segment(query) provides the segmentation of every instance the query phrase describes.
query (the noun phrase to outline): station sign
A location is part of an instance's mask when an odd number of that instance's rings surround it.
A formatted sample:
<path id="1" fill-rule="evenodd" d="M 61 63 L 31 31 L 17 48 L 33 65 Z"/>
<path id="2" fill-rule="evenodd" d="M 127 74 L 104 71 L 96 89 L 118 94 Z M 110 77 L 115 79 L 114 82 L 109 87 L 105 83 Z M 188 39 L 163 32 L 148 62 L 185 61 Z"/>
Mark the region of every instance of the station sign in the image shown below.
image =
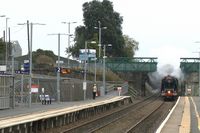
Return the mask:
<path id="1" fill-rule="evenodd" d="M 0 76 L 14 76 L 10 73 L 7 73 L 3 71 L 0 71 Z"/>
<path id="2" fill-rule="evenodd" d="M 79 52 L 79 60 L 83 61 L 88 60 L 95 60 L 96 58 L 96 49 L 80 49 Z"/>
<path id="3" fill-rule="evenodd" d="M 24 60 L 24 64 L 27 63 L 29 63 L 29 60 Z"/>
<path id="4" fill-rule="evenodd" d="M 22 71 L 20 70 L 15 70 L 15 73 L 18 74 L 22 74 Z"/>
<path id="5" fill-rule="evenodd" d="M 60 61 L 56 60 L 56 64 L 61 63 L 59 64 L 63 64 L 65 62 L 61 60 Z"/>
<path id="6" fill-rule="evenodd" d="M 56 72 L 60 73 L 61 71 L 61 67 L 56 67 Z"/>
<path id="7" fill-rule="evenodd" d="M 0 65 L 0 72 L 5 72 L 6 70 L 6 65 Z"/>
<path id="8" fill-rule="evenodd" d="M 38 93 L 39 91 L 38 92 L 39 87 L 40 86 L 36 84 L 32 84 L 31 87 L 31 93 Z M 29 88 L 29 85 L 27 85 L 27 88 Z"/>
<path id="9" fill-rule="evenodd" d="M 30 65 L 29 60 L 24 60 L 23 69 L 24 70 L 20 72 L 24 74 L 29 74 L 30 70 Z"/>
<path id="10" fill-rule="evenodd" d="M 39 85 L 35 84 L 31 85 L 31 93 L 38 93 Z"/>
<path id="11" fill-rule="evenodd" d="M 7 68 L 6 65 L 0 65 L 0 75 L 7 76 L 12 76 L 12 74 L 7 72 L 6 69 Z"/>
<path id="12" fill-rule="evenodd" d="M 83 90 L 85 91 L 87 88 L 87 82 L 84 81 L 83 84 Z"/>

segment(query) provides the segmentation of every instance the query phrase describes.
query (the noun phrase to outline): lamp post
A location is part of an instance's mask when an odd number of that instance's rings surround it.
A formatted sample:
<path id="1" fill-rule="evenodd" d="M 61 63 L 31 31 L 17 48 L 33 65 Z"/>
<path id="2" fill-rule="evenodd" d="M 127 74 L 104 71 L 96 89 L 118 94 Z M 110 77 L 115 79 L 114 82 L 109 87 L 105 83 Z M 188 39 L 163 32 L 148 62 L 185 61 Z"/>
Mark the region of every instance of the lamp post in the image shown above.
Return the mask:
<path id="1" fill-rule="evenodd" d="M 2 18 L 7 16 L 5 15 L 0 15 L 1 18 L 2 16 Z"/>
<path id="2" fill-rule="evenodd" d="M 8 47 L 7 44 L 8 46 L 7 41 L 7 36 L 8 32 L 7 34 L 8 24 L 8 19 L 10 18 L 6 17 L 6 24 L 5 37 L 6 51 L 5 50 L 6 54 L 5 59 L 6 69 L 7 69 L 8 55 Z"/>
<path id="3" fill-rule="evenodd" d="M 112 44 L 107 44 L 109 45 L 104 45 L 104 50 L 103 63 L 103 95 L 107 94 L 106 83 L 105 70 L 105 65 L 106 51 L 106 46 L 112 46 Z"/>
<path id="4" fill-rule="evenodd" d="M 29 76 L 30 74 L 29 81 L 29 107 L 31 107 L 32 100 L 31 96 L 32 98 L 31 93 L 32 79 L 32 51 L 33 37 L 33 25 L 44 25 L 46 24 L 38 23 L 32 23 L 31 21 L 30 25 L 28 20 L 27 19 L 27 23 L 20 23 L 17 25 L 27 25 L 27 31 L 28 41 L 28 45 L 29 57 L 30 55 L 29 60 Z M 30 28 L 30 32 L 29 30 Z"/>
<path id="5" fill-rule="evenodd" d="M 94 28 L 99 30 L 99 46 L 98 44 L 99 48 L 99 59 L 101 56 L 101 30 L 103 29 L 107 29 L 107 27 L 101 27 L 101 21 L 98 21 L 98 27 L 94 27 Z"/>
<path id="6" fill-rule="evenodd" d="M 32 98 L 31 93 L 32 79 L 32 48 L 33 44 L 32 46 L 33 42 L 33 25 L 44 25 L 46 24 L 36 23 L 31 23 L 30 26 L 31 26 L 30 33 L 30 47 L 29 45 L 30 51 L 29 49 L 30 53 L 30 73 L 29 71 L 30 75 L 29 88 L 30 86 L 29 95 L 30 95 L 29 98 L 29 107 L 31 107 L 31 103 L 32 101 L 31 96 Z"/>
<path id="7" fill-rule="evenodd" d="M 0 17 L 6 17 L 6 15 L 0 15 Z"/>
<path id="8" fill-rule="evenodd" d="M 87 65 L 86 67 L 87 63 L 86 65 L 86 60 L 89 58 L 85 56 L 87 56 L 87 41 L 85 41 L 85 54 L 84 67 L 84 78 L 83 85 L 84 97 L 84 101 L 86 98 L 86 92 L 87 86 L 86 75 L 87 77 L 86 73 Z"/>
<path id="9" fill-rule="evenodd" d="M 200 51 L 199 53 L 199 97 L 200 95 Z"/>
<path id="10" fill-rule="evenodd" d="M 47 34 L 50 35 L 57 35 L 58 37 L 58 55 L 57 68 L 57 102 L 60 103 L 60 70 L 61 72 L 60 63 L 60 36 L 63 35 L 68 35 L 66 34 L 56 33 L 58 34 Z"/>
<path id="11" fill-rule="evenodd" d="M 14 61 L 15 49 L 14 45 L 16 44 L 14 42 L 11 46 L 11 50 L 12 64 L 12 75 L 14 78 L 14 67 L 15 69 Z M 13 108 L 15 108 L 15 84 L 13 81 Z M 9 45 L 10 43 L 10 27 L 9 29 Z M 13 80 L 14 80 L 14 79 L 13 78 Z"/>
<path id="12" fill-rule="evenodd" d="M 64 24 L 68 24 L 68 48 L 70 45 L 70 37 L 73 35 L 71 34 L 70 33 L 70 24 L 78 23 L 76 22 L 61 22 Z M 69 54 L 68 56 L 68 59 L 67 62 L 68 60 L 67 65 L 69 68 Z"/>
<path id="13" fill-rule="evenodd" d="M 199 54 L 199 65 L 198 78 L 199 82 L 198 80 L 199 84 L 199 88 L 198 86 L 199 90 L 199 97 L 200 95 L 200 50 L 199 52 L 195 52 Z"/>
<path id="14" fill-rule="evenodd" d="M 86 96 L 87 84 L 87 65 L 88 57 L 87 52 L 88 54 L 87 44 L 89 43 L 93 43 L 93 44 L 97 42 L 93 41 L 89 42 L 85 41 L 85 49 L 84 58 L 85 56 L 84 63 L 84 77 L 83 86 L 84 96 L 84 100 L 86 100 Z"/>
<path id="15" fill-rule="evenodd" d="M 24 80 L 24 74 L 22 72 L 21 77 L 21 92 L 20 90 L 21 103 L 23 103 L 23 94 Z M 24 71 L 24 69 L 22 65 L 21 67 L 21 71 Z"/>
<path id="16" fill-rule="evenodd" d="M 96 62 L 97 58 L 95 56 L 95 74 L 94 79 L 94 83 L 96 83 Z"/>

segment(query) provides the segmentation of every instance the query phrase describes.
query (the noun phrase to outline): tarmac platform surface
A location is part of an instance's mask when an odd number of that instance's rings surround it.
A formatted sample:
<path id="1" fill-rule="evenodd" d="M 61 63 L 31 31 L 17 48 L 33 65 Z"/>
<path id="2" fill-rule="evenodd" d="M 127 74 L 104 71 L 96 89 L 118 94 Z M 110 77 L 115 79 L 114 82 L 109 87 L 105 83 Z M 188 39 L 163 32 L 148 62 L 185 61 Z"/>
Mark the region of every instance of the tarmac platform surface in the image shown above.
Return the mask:
<path id="1" fill-rule="evenodd" d="M 200 131 L 199 124 L 199 112 L 196 108 L 197 108 L 195 103 L 193 99 L 195 99 L 193 98 L 199 99 L 199 97 L 191 97 L 185 96 L 183 97 L 179 97 L 175 105 L 166 118 L 157 130 L 156 133 L 199 133 Z M 195 113 L 195 117 L 192 118 L 191 116 L 194 115 Z M 191 109 L 195 107 L 195 110 L 193 109 Z M 192 122 L 194 123 L 191 123 Z"/>
<path id="2" fill-rule="evenodd" d="M 58 102 L 53 102 L 50 104 L 43 104 L 40 102 L 36 103 L 32 103 L 30 108 L 28 105 L 29 104 L 17 106 L 13 109 L 12 108 L 8 109 L 4 109 L 0 110 L 0 120 L 5 117 L 9 117 L 19 115 L 24 115 L 39 112 L 43 112 L 49 110 L 56 109 L 60 109 L 69 107 L 76 106 L 98 102 L 110 99 L 115 97 L 117 96 L 113 94 L 109 94 L 109 95 L 102 96 L 100 97 L 96 97 L 96 99 L 95 100 L 91 99 L 87 99 L 84 101 L 76 101 L 68 102 L 64 102 L 56 103 Z"/>
<path id="3" fill-rule="evenodd" d="M 198 121 L 197 120 L 196 124 L 191 124 L 192 119 L 191 115 L 194 114 L 197 119 L 199 119 L 199 114 L 198 110 L 195 112 L 191 111 L 191 107 L 193 107 L 194 102 L 192 97 L 188 97 L 186 96 L 184 97 L 179 97 L 175 105 L 167 117 L 160 126 L 157 130 L 156 133 L 193 133 L 191 128 L 193 128 L 191 126 L 195 125 L 199 125 Z M 98 98 L 97 96 L 95 100 L 92 99 L 88 99 L 84 101 L 63 102 L 58 103 L 56 102 L 52 102 L 52 104 L 41 105 L 43 104 L 41 103 L 33 103 L 29 108 L 28 105 L 24 106 L 18 106 L 13 109 L 11 109 L 13 108 L 0 110 L 0 120 L 2 120 L 8 117 L 8 118 L 21 115 L 26 115 L 34 113 L 43 112 L 51 110 L 60 109 L 76 106 L 89 104 L 101 102 L 111 99 L 115 98 L 116 96 L 117 95 L 109 94 L 111 95 L 107 95 L 99 97 Z M 199 132 L 199 130 L 197 126 L 195 131 Z M 135 102 L 138 100 L 134 101 Z"/>

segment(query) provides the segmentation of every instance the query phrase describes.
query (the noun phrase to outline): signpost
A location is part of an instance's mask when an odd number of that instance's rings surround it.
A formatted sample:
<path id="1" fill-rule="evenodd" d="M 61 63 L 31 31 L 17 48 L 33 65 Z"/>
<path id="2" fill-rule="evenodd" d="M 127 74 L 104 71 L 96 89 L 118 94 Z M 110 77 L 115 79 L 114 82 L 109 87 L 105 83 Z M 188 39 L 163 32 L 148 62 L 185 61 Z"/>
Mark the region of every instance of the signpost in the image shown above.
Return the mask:
<path id="1" fill-rule="evenodd" d="M 123 87 L 119 86 L 117 87 L 118 93 L 119 97 L 121 94 L 122 88 Z"/>

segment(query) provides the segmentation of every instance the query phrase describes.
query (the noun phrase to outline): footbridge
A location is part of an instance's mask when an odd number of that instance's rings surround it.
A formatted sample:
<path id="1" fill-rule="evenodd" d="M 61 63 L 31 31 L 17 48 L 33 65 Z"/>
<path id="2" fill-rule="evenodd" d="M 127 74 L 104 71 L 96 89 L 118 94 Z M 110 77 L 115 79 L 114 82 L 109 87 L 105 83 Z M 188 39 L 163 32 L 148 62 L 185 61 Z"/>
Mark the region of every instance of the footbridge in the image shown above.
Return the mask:
<path id="1" fill-rule="evenodd" d="M 182 88 L 183 91 L 181 91 L 185 93 L 184 94 L 188 95 L 199 96 L 200 92 L 199 88 L 199 84 L 200 78 L 199 80 L 200 74 L 199 76 L 200 68 L 200 58 L 180 58 L 180 68 L 181 70 L 184 74 L 184 81 L 181 88 Z"/>
<path id="2" fill-rule="evenodd" d="M 106 66 L 112 70 L 114 71 L 127 72 L 153 72 L 157 70 L 157 58 L 153 57 L 139 57 L 129 58 L 123 57 L 120 57 L 116 58 L 107 58 L 106 61 Z"/>
<path id="3" fill-rule="evenodd" d="M 186 73 L 199 72 L 200 60 L 199 58 L 180 58 L 180 67 L 182 71 L 182 72 Z"/>
<path id="4" fill-rule="evenodd" d="M 136 94 L 135 91 L 140 95 L 143 96 L 147 95 L 146 94 L 145 84 L 148 79 L 148 73 L 151 72 L 155 72 L 157 69 L 157 58 L 151 57 L 142 57 L 126 58 L 120 57 L 122 58 L 117 57 L 119 58 L 107 58 L 106 61 L 106 67 L 110 69 L 115 72 L 120 73 L 120 76 L 124 79 L 128 81 L 131 86 L 132 84 L 132 88 L 129 88 L 129 93 L 133 96 Z"/>

